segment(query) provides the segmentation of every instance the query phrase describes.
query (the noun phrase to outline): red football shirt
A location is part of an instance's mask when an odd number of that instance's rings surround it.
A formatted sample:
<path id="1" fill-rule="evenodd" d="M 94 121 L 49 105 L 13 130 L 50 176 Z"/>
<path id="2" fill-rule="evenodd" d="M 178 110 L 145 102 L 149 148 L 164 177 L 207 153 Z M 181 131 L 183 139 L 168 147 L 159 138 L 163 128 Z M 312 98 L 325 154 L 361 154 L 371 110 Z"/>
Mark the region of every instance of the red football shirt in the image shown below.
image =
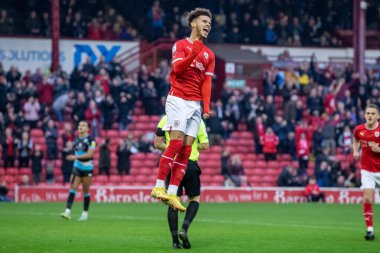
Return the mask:
<path id="1" fill-rule="evenodd" d="M 171 88 L 169 92 L 170 95 L 176 96 L 186 100 L 195 101 L 202 101 L 202 87 L 205 75 L 213 75 L 215 64 L 215 60 L 214 53 L 208 48 L 205 45 L 201 51 L 191 64 L 190 67 L 183 72 L 177 75 L 172 69 L 170 74 L 170 78 Z M 172 64 L 183 59 L 191 53 L 193 45 L 188 38 L 185 38 L 176 42 L 172 49 Z"/>
<path id="2" fill-rule="evenodd" d="M 263 153 L 265 153 L 272 154 L 277 152 L 277 146 L 279 142 L 279 140 L 277 136 L 273 133 L 272 134 L 266 133 L 263 138 L 262 143 L 263 141 Z"/>
<path id="3" fill-rule="evenodd" d="M 372 130 L 368 130 L 364 124 L 357 126 L 354 131 L 354 138 L 360 141 L 360 145 L 362 149 L 362 153 L 360 163 L 361 161 L 361 169 L 371 172 L 380 172 L 380 153 L 376 153 L 372 151 L 371 146 L 376 143 L 380 143 L 380 124 L 378 123 L 376 128 Z"/>
<path id="4" fill-rule="evenodd" d="M 315 191 L 315 194 L 319 194 L 320 193 L 320 189 L 318 185 L 316 184 L 308 184 L 305 189 L 305 194 L 306 196 L 312 194 L 314 194 Z"/>

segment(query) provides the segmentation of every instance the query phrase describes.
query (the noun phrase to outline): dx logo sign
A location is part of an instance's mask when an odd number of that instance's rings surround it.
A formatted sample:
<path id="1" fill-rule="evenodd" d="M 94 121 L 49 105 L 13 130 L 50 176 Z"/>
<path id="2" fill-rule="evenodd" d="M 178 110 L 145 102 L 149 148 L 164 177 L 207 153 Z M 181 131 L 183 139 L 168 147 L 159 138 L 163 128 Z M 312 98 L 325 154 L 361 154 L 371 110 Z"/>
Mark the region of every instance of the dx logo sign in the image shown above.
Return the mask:
<path id="1" fill-rule="evenodd" d="M 106 46 L 102 45 L 91 46 L 87 44 L 75 44 L 74 47 L 75 50 L 74 55 L 74 67 L 77 67 L 82 61 L 82 55 L 88 56 L 92 64 L 93 64 L 97 61 L 100 56 L 103 56 L 105 61 L 108 62 L 112 61 L 112 60 L 120 50 L 121 46 L 119 45 L 112 46 L 110 49 L 107 49 Z"/>

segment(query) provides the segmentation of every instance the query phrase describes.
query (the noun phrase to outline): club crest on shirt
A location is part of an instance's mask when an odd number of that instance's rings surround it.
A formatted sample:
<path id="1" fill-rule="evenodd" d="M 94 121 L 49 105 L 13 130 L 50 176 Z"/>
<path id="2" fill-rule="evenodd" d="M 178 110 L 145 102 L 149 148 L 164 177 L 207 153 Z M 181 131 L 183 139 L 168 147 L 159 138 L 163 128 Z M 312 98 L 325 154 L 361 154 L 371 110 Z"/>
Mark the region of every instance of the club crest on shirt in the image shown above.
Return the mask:
<path id="1" fill-rule="evenodd" d="M 376 131 L 374 135 L 376 136 L 374 137 L 379 137 L 380 136 L 380 132 Z"/>
<path id="2" fill-rule="evenodd" d="M 180 125 L 180 121 L 179 120 L 175 120 L 174 122 L 174 126 L 177 127 Z"/>
<path id="3" fill-rule="evenodd" d="M 204 56 L 207 61 L 208 58 L 208 53 L 206 52 L 204 52 Z"/>
<path id="4" fill-rule="evenodd" d="M 364 132 L 360 132 L 360 135 L 363 136 L 364 136 Z"/>

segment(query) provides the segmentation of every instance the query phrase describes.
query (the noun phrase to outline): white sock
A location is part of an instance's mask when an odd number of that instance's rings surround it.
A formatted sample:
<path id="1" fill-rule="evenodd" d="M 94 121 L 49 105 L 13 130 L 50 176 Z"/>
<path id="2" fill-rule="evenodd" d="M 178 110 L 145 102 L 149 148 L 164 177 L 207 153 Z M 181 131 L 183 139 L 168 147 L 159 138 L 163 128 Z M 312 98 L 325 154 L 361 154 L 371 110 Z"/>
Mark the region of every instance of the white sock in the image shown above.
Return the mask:
<path id="1" fill-rule="evenodd" d="M 373 227 L 368 227 L 367 230 L 369 232 L 373 232 L 373 230 L 374 232 Z"/>
<path id="2" fill-rule="evenodd" d="M 165 187 L 165 181 L 163 180 L 158 179 L 157 178 L 155 187 Z"/>
<path id="3" fill-rule="evenodd" d="M 70 215 L 71 211 L 71 209 L 67 208 L 66 207 L 65 212 L 66 214 Z"/>
<path id="4" fill-rule="evenodd" d="M 174 185 L 169 185 L 169 187 L 167 193 L 170 194 L 177 194 L 178 188 L 178 186 Z"/>

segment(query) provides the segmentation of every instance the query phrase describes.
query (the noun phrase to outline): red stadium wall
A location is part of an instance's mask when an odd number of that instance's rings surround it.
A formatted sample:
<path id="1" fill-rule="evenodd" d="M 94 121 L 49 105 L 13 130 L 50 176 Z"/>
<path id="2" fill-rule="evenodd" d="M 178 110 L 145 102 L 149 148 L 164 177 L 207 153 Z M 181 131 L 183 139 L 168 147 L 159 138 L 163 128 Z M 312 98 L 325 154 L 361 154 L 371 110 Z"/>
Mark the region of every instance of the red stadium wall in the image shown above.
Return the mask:
<path id="1" fill-rule="evenodd" d="M 262 202 L 285 203 L 301 203 L 306 201 L 303 188 L 258 187 L 256 188 L 241 188 L 205 187 L 201 193 L 201 202 L 216 202 L 220 203 L 227 202 Z M 91 191 L 91 195 L 92 201 L 99 203 L 130 203 L 135 202 L 139 203 L 146 202 L 158 202 L 150 197 L 151 187 L 123 187 L 95 186 Z M 63 202 L 67 200 L 68 187 L 38 186 L 32 187 L 18 186 L 15 189 L 15 198 L 16 202 Z M 362 203 L 362 192 L 358 189 L 322 188 L 325 195 L 326 203 L 353 204 Z M 80 191 L 75 198 L 81 201 L 83 197 Z M 379 204 L 379 198 L 374 201 Z"/>

